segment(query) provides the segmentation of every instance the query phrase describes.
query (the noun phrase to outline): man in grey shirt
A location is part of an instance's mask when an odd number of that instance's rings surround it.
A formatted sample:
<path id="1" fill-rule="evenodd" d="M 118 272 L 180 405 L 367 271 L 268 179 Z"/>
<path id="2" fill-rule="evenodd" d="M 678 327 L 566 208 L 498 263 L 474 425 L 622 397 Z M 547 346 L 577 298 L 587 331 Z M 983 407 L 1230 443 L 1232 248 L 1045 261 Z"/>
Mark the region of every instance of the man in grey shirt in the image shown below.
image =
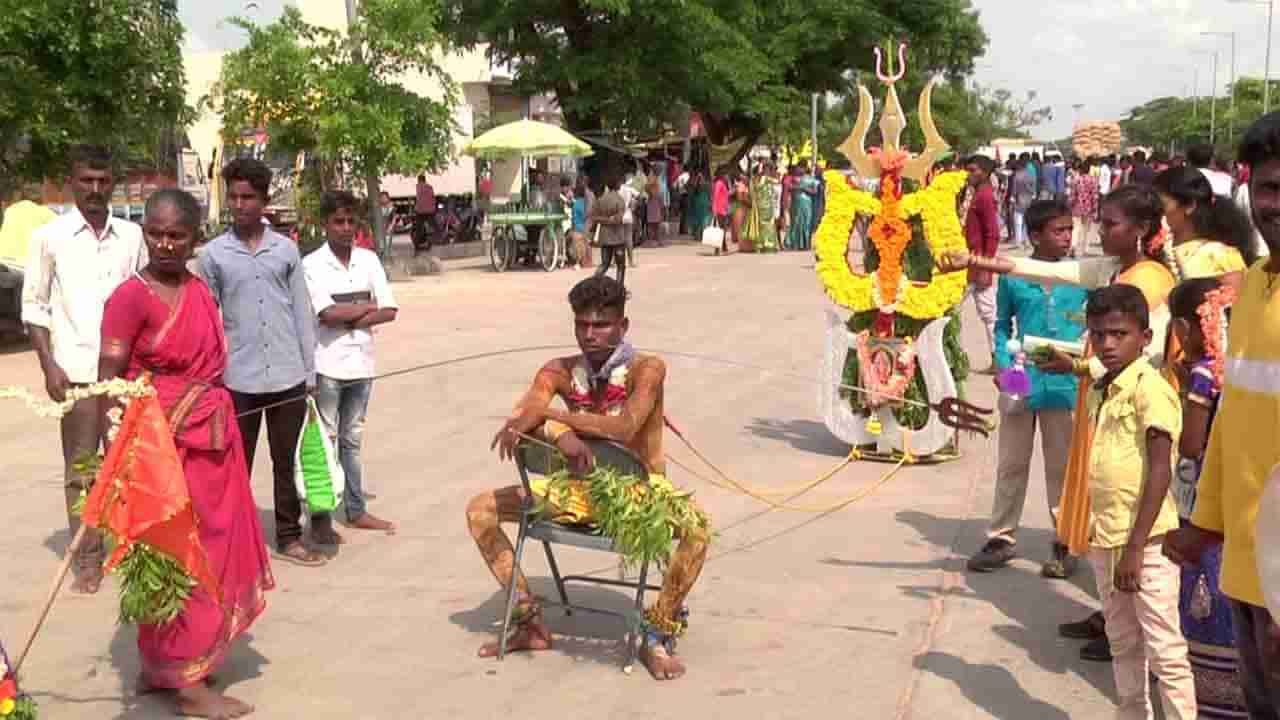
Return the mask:
<path id="1" fill-rule="evenodd" d="M 231 161 L 223 170 L 227 202 L 233 216 L 233 228 L 208 243 L 198 262 L 199 274 L 205 279 L 222 311 L 229 354 L 224 380 L 233 397 L 250 472 L 264 414 L 273 469 L 276 540 L 281 559 L 308 566 L 324 565 L 325 558 L 302 543 L 301 502 L 295 487 L 294 451 L 307 414 L 306 395 L 315 385 L 315 326 L 300 255 L 295 243 L 261 223 L 269 192 L 272 171 L 260 161 L 244 158 Z M 333 529 L 330 516 L 325 512 L 312 518 L 312 539 L 324 545 L 342 542 Z"/>
<path id="2" fill-rule="evenodd" d="M 607 192 L 595 202 L 589 217 L 589 237 L 594 232 L 596 225 L 600 227 L 598 244 L 601 246 L 602 260 L 595 275 L 606 275 L 611 264 L 616 264 L 618 284 L 624 284 L 626 260 L 625 253 L 627 242 L 631 227 L 623 224 L 623 218 L 626 208 L 626 202 L 619 191 L 621 184 L 618 174 L 610 175 L 606 184 Z"/>

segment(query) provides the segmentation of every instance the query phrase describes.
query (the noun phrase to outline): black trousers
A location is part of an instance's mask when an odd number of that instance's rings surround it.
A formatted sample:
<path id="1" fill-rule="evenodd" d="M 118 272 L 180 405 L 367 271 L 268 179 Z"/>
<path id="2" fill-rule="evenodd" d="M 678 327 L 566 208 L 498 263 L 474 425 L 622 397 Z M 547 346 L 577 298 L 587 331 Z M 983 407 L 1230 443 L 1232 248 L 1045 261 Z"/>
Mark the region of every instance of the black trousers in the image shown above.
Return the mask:
<path id="1" fill-rule="evenodd" d="M 262 420 L 265 414 L 267 429 L 267 437 L 272 463 L 276 546 L 282 550 L 302 536 L 302 503 L 295 486 L 295 451 L 299 436 L 306 418 L 306 385 L 304 383 L 285 390 L 262 394 L 231 392 L 243 441 L 246 461 L 251 474 Z M 315 517 L 328 523 L 328 513 Z"/>
<path id="2" fill-rule="evenodd" d="M 595 275 L 606 275 L 611 263 L 616 264 L 617 272 L 617 281 L 621 284 L 625 286 L 625 273 L 627 261 L 626 254 L 626 247 L 619 245 L 601 245 L 601 262 L 596 271 Z"/>

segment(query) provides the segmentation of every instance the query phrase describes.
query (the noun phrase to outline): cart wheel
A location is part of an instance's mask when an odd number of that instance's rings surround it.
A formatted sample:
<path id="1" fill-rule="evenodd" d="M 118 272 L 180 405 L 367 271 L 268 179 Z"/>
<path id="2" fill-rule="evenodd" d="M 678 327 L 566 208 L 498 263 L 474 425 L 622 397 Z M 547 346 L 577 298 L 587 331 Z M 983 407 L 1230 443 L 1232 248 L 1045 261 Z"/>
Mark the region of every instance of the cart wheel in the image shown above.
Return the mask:
<path id="1" fill-rule="evenodd" d="M 509 266 L 515 247 L 515 241 L 511 227 L 500 226 L 494 229 L 491 241 L 490 256 L 492 266 L 496 272 L 504 272 Z"/>
<path id="2" fill-rule="evenodd" d="M 554 271 L 559 265 L 560 257 L 559 244 L 555 235 L 551 227 L 548 226 L 543 228 L 539 238 L 539 260 L 544 270 L 548 272 Z"/>

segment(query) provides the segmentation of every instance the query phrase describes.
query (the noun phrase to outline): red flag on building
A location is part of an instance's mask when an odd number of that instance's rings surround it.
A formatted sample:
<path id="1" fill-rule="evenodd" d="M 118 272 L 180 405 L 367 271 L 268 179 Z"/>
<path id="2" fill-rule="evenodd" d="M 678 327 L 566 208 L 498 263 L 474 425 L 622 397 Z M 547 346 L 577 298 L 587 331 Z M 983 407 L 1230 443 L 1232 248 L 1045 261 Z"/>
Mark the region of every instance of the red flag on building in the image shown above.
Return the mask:
<path id="1" fill-rule="evenodd" d="M 181 462 L 163 409 L 155 395 L 132 399 L 125 412 L 116 438 L 112 443 L 85 504 L 83 522 L 111 533 L 117 544 L 105 567 L 108 571 L 122 561 L 134 543 L 141 542 L 173 558 L 199 584 L 215 597 L 219 596 L 218 584 L 210 569 L 207 556 L 200 542 L 195 518 Z"/>

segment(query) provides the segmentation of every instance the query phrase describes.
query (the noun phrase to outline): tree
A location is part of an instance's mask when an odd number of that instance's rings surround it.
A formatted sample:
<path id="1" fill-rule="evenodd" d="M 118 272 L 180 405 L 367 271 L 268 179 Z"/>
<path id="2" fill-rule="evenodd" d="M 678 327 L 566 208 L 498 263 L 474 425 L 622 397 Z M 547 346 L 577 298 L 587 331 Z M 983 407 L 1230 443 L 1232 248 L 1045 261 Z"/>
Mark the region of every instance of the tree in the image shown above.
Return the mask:
<path id="1" fill-rule="evenodd" d="M 1146 145 L 1172 152 L 1182 152 L 1189 144 L 1215 142 L 1215 150 L 1224 157 L 1232 157 L 1236 149 L 1232 146 L 1246 129 L 1262 115 L 1263 83 L 1261 78 L 1240 77 L 1235 85 L 1235 113 L 1231 112 L 1231 85 L 1227 86 L 1224 94 L 1217 98 L 1216 129 L 1212 121 L 1211 97 L 1188 98 L 1169 96 L 1154 99 L 1130 110 L 1127 118 L 1119 121 L 1127 141 L 1133 144 Z M 1279 96 L 1280 81 L 1272 81 L 1272 98 Z"/>
<path id="2" fill-rule="evenodd" d="M 183 32 L 173 0 L 40 0 L 0 0 L 0 198 L 6 198 L 21 183 L 60 176 L 67 171 L 64 162 L 69 145 L 91 141 L 114 148 L 129 163 L 168 167 L 177 160 L 160 151 L 191 114 L 185 103 L 185 82 L 181 54 Z"/>
<path id="3" fill-rule="evenodd" d="M 438 30 L 439 6 L 430 0 L 362 0 L 359 17 L 345 34 L 306 23 L 296 8 L 288 6 L 279 20 L 262 27 L 240 18 L 231 20 L 249 33 L 247 46 L 224 57 L 220 81 L 209 101 L 223 116 L 223 138 L 234 139 L 245 129 L 265 127 L 274 146 L 292 152 L 305 151 L 319 156 L 332 167 L 342 166 L 365 181 L 371 226 L 375 228 L 379 247 L 385 249 L 381 219 L 376 202 L 382 173 L 410 174 L 439 169 L 449 161 L 457 93 L 453 83 L 436 61 L 443 42 Z M 412 73 L 436 82 L 441 91 L 439 97 L 423 97 L 407 89 L 401 80 Z"/>
<path id="4" fill-rule="evenodd" d="M 699 110 L 712 143 L 742 142 L 744 153 L 770 126 L 805 123 L 811 94 L 844 90 L 850 70 L 874 71 L 872 47 L 893 35 L 912 46 L 911 74 L 921 78 L 938 71 L 959 75 L 971 71 L 973 59 L 984 51 L 987 39 L 968 0 L 738 0 L 446 0 L 446 31 L 455 42 L 469 46 L 488 41 L 491 58 L 514 67 L 516 89 L 529 94 L 554 93 L 571 130 L 612 132 L 626 136 L 648 132 L 682 110 Z"/>

